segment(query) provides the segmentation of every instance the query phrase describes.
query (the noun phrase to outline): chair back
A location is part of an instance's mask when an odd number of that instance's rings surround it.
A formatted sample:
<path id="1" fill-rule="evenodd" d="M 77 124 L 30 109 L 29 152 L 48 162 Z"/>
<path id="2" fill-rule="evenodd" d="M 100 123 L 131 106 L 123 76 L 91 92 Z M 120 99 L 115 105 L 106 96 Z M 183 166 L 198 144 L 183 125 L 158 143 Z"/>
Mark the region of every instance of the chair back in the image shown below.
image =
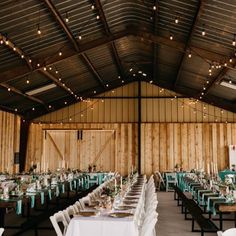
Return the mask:
<path id="1" fill-rule="evenodd" d="M 235 236 L 236 234 L 236 228 L 231 228 L 223 232 L 222 231 L 218 231 L 217 234 L 219 236 Z"/>
<path id="2" fill-rule="evenodd" d="M 50 216 L 50 220 L 52 224 L 57 235 L 58 236 L 64 236 L 66 232 L 68 225 L 68 223 L 62 211 L 60 211 L 56 213 L 52 216 Z"/>

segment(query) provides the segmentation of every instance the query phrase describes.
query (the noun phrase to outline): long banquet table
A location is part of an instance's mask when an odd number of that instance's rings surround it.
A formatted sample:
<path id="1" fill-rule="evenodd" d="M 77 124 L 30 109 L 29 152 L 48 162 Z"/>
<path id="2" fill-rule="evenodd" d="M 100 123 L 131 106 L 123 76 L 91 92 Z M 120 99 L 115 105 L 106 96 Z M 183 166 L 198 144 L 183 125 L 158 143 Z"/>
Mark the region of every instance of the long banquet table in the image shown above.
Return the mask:
<path id="1" fill-rule="evenodd" d="M 143 182 L 142 186 L 142 190 L 139 194 L 139 201 L 134 205 L 134 210 L 122 211 L 123 212 L 129 212 L 134 214 L 128 217 L 122 218 L 112 218 L 109 214 L 116 211 L 121 212 L 121 210 L 104 210 L 100 211 L 100 213 L 95 216 L 86 217 L 82 216 L 76 216 L 71 220 L 66 233 L 66 236 L 95 236 L 93 235 L 100 236 L 119 236 L 123 235 L 132 236 L 138 236 L 139 234 L 138 228 L 135 222 L 134 217 L 138 207 L 142 200 L 141 195 L 145 189 L 144 187 L 145 183 Z"/>

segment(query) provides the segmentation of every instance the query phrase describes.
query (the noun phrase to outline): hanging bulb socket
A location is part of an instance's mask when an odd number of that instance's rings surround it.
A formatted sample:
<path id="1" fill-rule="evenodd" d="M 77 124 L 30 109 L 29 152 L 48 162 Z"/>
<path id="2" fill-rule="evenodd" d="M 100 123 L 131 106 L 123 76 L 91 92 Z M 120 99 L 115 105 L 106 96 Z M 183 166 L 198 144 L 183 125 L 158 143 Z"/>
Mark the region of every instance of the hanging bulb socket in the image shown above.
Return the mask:
<path id="1" fill-rule="evenodd" d="M 232 45 L 235 46 L 236 46 L 236 37 L 235 33 L 233 38 Z"/>
<path id="2" fill-rule="evenodd" d="M 179 21 L 178 17 L 175 17 L 175 23 L 178 24 L 179 22 Z"/>
<path id="3" fill-rule="evenodd" d="M 40 35 L 41 35 L 41 32 L 39 24 L 37 26 L 37 34 Z"/>
<path id="4" fill-rule="evenodd" d="M 205 24 L 203 24 L 202 27 L 202 34 L 201 32 L 202 36 L 204 36 L 206 35 L 205 27 Z"/>

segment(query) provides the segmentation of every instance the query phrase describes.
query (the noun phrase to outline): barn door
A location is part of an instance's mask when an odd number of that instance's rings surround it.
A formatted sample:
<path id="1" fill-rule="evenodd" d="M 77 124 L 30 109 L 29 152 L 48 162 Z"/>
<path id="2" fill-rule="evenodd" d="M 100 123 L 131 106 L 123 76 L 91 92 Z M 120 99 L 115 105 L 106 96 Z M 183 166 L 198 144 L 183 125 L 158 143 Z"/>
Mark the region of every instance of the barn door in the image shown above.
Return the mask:
<path id="1" fill-rule="evenodd" d="M 73 130 L 45 130 L 44 133 L 44 144 L 43 159 L 42 163 L 45 163 L 42 167 L 43 170 L 48 170 L 46 169 L 55 170 L 59 168 L 65 168 L 69 167 L 76 168 L 77 163 L 73 161 L 76 160 L 77 156 L 77 131 Z"/>
<path id="2" fill-rule="evenodd" d="M 42 159 L 42 164 L 41 168 L 44 172 L 49 169 L 51 170 L 55 170 L 59 168 L 76 168 L 83 170 L 87 170 L 89 165 L 96 165 L 98 170 L 108 171 L 115 170 L 115 140 L 115 130 L 98 130 L 94 129 L 92 130 L 45 130 L 44 137 L 44 147 Z"/>

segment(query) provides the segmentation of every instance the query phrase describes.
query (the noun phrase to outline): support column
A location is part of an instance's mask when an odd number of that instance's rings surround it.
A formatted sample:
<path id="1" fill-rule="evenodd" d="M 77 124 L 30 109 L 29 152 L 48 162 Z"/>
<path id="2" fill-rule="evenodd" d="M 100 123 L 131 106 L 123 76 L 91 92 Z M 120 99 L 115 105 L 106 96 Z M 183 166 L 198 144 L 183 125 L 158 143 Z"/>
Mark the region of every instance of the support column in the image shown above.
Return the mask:
<path id="1" fill-rule="evenodd" d="M 30 122 L 25 120 L 21 119 L 20 136 L 20 147 L 19 156 L 19 160 L 20 168 L 19 166 L 20 172 L 21 172 L 25 170 L 26 159 L 27 147 L 28 138 Z"/>
<path id="2" fill-rule="evenodd" d="M 141 175 L 141 163 L 142 165 L 141 160 L 141 120 L 142 122 L 141 114 L 142 110 L 141 109 L 141 81 L 139 77 L 138 84 L 138 171 Z"/>

